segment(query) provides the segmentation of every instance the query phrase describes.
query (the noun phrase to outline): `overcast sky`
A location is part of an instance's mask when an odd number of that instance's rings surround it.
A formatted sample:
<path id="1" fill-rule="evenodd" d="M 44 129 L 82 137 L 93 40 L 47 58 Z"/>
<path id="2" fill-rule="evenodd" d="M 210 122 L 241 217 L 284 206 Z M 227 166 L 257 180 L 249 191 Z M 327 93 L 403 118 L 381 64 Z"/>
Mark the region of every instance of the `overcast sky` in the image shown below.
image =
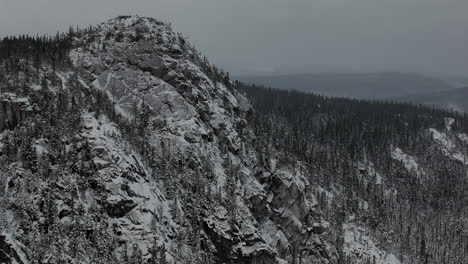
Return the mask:
<path id="1" fill-rule="evenodd" d="M 98 23 L 120 14 L 137 14 L 171 21 L 176 31 L 183 32 L 210 60 L 235 74 L 259 71 L 295 72 L 340 71 L 391 71 L 432 72 L 468 75 L 468 0 L 0 0 L 0 35 L 50 33 L 67 29 L 69 25 L 85 26 Z"/>

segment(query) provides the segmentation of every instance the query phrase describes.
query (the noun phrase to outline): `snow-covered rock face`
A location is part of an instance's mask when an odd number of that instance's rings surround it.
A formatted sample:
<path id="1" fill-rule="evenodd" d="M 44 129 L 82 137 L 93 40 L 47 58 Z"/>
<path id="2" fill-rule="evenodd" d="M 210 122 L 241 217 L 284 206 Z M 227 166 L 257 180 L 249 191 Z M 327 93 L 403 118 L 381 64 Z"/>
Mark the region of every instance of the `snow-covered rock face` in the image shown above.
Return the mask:
<path id="1" fill-rule="evenodd" d="M 300 166 L 283 165 L 271 159 L 266 166 L 258 160 L 259 153 L 253 148 L 254 136 L 247 123 L 254 112 L 249 101 L 235 89 L 228 77 L 216 70 L 191 47 L 180 34 L 174 33 L 168 25 L 149 18 L 133 17 L 119 17 L 99 25 L 96 29 L 74 38 L 74 47 L 69 54 L 72 65 L 54 70 L 44 64 L 39 71 L 39 76 L 50 76 L 45 84 L 27 83 L 31 90 L 42 96 L 50 94 L 80 93 L 91 102 L 76 111 L 78 124 L 67 138 L 50 138 L 47 133 L 31 140 L 31 152 L 39 161 L 57 151 L 57 141 L 64 146 L 59 149 L 70 160 L 71 168 L 59 168 L 49 165 L 58 177 L 39 184 L 31 193 L 25 193 L 29 183 L 37 175 L 22 168 L 22 164 L 14 163 L 6 170 L 0 169 L 0 173 L 8 174 L 4 192 L 10 200 L 27 200 L 20 205 L 28 208 L 46 204 L 57 209 L 55 232 L 65 232 L 60 241 L 69 249 L 70 243 L 78 243 L 77 249 L 90 252 L 81 256 L 81 263 L 90 263 L 92 255 L 102 255 L 103 259 L 115 263 L 131 256 L 138 256 L 153 263 L 283 263 L 299 259 L 305 262 L 336 263 L 338 258 L 336 250 L 326 240 L 326 234 L 330 227 L 317 208 L 317 202 L 306 179 L 308 172 Z M 4 235 L 21 234 L 23 229 L 15 224 L 22 215 L 11 212 L 7 220 L 9 226 Z M 31 210 L 34 220 L 30 224 L 38 228 L 48 219 L 41 210 Z M 85 227 L 87 239 L 79 240 L 66 232 L 77 225 Z M 9 130 L 0 134 L 0 141 L 10 141 Z M 99 246 L 90 247 L 89 239 L 99 236 Z M 111 256 L 100 253 L 104 248 L 112 248 Z M 18 102 L 27 104 L 27 100 L 16 98 Z M 97 107 L 93 106 L 94 102 L 102 103 Z M 14 249 L 13 242 L 6 246 Z M 18 240 L 27 239 L 19 235 Z M 54 258 L 48 254 L 43 258 Z"/>
<path id="2" fill-rule="evenodd" d="M 72 162 L 50 164 L 54 179 L 37 163 L 43 182 L 36 182 L 39 173 L 27 170 L 21 162 L 9 162 L 7 168 L 0 168 L 2 193 L 11 206 L 0 218 L 0 223 L 6 222 L 7 229 L 1 230 L 0 245 L 3 250 L 16 253 L 13 258 L 19 263 L 28 263 L 27 246 L 49 242 L 29 240 L 50 221 L 55 225 L 44 229 L 62 233 L 56 242 L 71 252 L 76 245 L 79 257 L 66 253 L 63 262 L 48 261 L 59 253 L 41 254 L 43 263 L 79 262 L 84 263 L 239 263 L 320 263 L 335 264 L 344 259 L 345 263 L 400 264 L 398 258 L 391 254 L 392 245 L 378 243 L 383 240 L 380 231 L 370 226 L 367 217 L 375 211 L 372 200 L 351 194 L 353 200 L 347 201 L 346 187 L 332 182 L 328 186 L 309 180 L 322 171 L 309 171 L 299 162 L 292 164 L 256 150 L 251 143 L 256 140 L 248 125 L 253 110 L 249 100 L 239 93 L 226 75 L 217 73 L 180 35 L 173 32 L 168 25 L 149 18 L 133 17 L 118 17 L 74 38 L 74 47 L 69 55 L 73 65 L 53 70 L 47 64 L 39 68 L 39 79 L 47 75 L 46 84 L 28 83 L 37 104 L 38 95 L 78 93 L 89 102 L 74 112 L 79 121 L 71 136 L 52 138 L 47 134 L 59 126 L 51 125 L 37 137 L 30 139 L 32 149 L 23 149 L 21 155 L 35 155 L 39 162 L 59 151 Z M 382 190 L 385 198 L 394 199 L 399 195 L 390 178 L 367 159 L 350 164 L 348 173 L 364 186 Z M 457 144 L 468 144 L 467 135 L 451 133 L 454 120 L 445 119 L 446 133 L 433 129 L 428 130 L 436 145 L 447 156 L 460 161 L 466 160 Z M 0 152 L 11 152 L 12 131 L 2 131 L 3 120 L 19 115 L 18 122 L 24 120 L 21 111 L 30 112 L 29 100 L 10 95 L 0 112 Z M 429 167 L 426 172 L 418 163 L 425 161 L 398 148 L 393 148 L 390 156 L 419 179 L 432 173 Z M 353 212 L 356 219 L 335 220 L 336 215 L 327 215 L 328 224 L 319 208 L 327 209 L 339 206 L 356 207 L 342 212 Z M 40 114 L 47 122 L 54 123 L 54 118 L 45 112 Z M 84 230 L 84 237 L 74 237 L 73 230 Z M 124 260 L 129 257 L 140 256 L 140 262 Z M 91 256 L 102 256 L 106 261 L 92 260 Z M 45 205 L 57 210 L 45 213 Z M 32 224 L 30 229 L 16 223 Z M 20 222 L 26 214 L 30 219 Z M 19 206 L 24 212 L 14 212 Z M 342 252 L 331 245 L 344 248 Z M 51 101 L 53 109 L 58 102 Z"/>
<path id="3" fill-rule="evenodd" d="M 90 113 L 83 116 L 84 127 L 82 135 L 85 141 L 91 148 L 92 161 L 98 170 L 96 181 L 103 186 L 99 194 L 94 190 L 88 190 L 84 195 L 82 203 L 87 207 L 97 199 L 106 211 L 109 218 L 108 223 L 118 234 L 118 239 L 123 243 L 132 245 L 137 244 L 142 251 L 143 256 L 150 257 L 149 250 L 155 242 L 163 244 L 167 241 L 167 237 L 174 232 L 175 225 L 169 213 L 169 204 L 154 181 L 150 181 L 148 168 L 144 165 L 140 156 L 125 145 L 121 140 L 121 132 L 116 125 L 103 116 L 97 119 Z M 153 224 L 159 220 L 160 233 L 156 235 Z M 117 248 L 117 251 L 126 249 Z"/>
<path id="4" fill-rule="evenodd" d="M 146 141 L 152 146 L 156 156 L 165 159 L 169 157 L 185 168 L 184 175 L 178 177 L 204 177 L 193 181 L 205 180 L 210 186 L 206 187 L 216 192 L 225 188 L 227 171 L 226 164 L 234 163 L 242 170 L 251 171 L 248 167 L 255 164 L 255 156 L 239 155 L 239 151 L 246 148 L 251 136 L 244 128 L 246 124 L 245 117 L 252 107 L 242 95 L 211 79 L 204 73 L 198 57 L 181 36 L 171 31 L 169 26 L 148 18 L 126 17 L 112 20 L 100 25 L 96 32 L 75 41 L 86 44 L 70 52 L 74 66 L 80 69 L 79 80 L 89 87 L 103 91 L 115 105 L 115 111 L 130 121 L 135 120 L 142 107 L 148 107 L 149 116 Z M 96 153 L 95 166 L 105 171 L 112 170 L 115 162 L 122 170 L 141 171 L 132 184 L 121 185 L 125 179 L 118 177 L 105 184 L 108 195 L 105 203 L 113 224 L 119 226 L 124 234 L 122 240 L 137 241 L 145 255 L 152 242 L 150 228 L 152 216 L 158 219 L 169 218 L 168 222 L 158 222 L 158 230 L 165 238 L 160 243 L 174 243 L 170 238 L 180 226 L 169 216 L 158 216 L 158 212 L 169 211 L 165 207 L 180 202 L 167 197 L 148 179 L 151 173 L 135 155 L 121 155 L 122 149 L 107 141 L 105 136 L 94 135 L 99 131 L 108 130 L 107 134 L 119 135 L 110 124 L 96 131 L 96 120 L 89 115 L 84 117 L 85 122 L 90 128 L 88 135 L 97 146 L 92 150 Z M 228 259 L 241 252 L 236 258 L 248 260 L 260 260 L 266 263 L 275 263 L 277 251 L 263 239 L 257 223 L 240 196 L 236 223 L 240 230 L 233 230 L 231 221 L 221 213 L 225 209 L 221 206 L 205 211 L 205 234 L 215 240 L 218 257 Z M 185 217 L 186 204 L 179 204 L 181 217 Z M 247 175 L 251 180 L 255 180 L 252 175 Z M 169 249 L 171 255 L 177 254 Z"/>
<path id="5" fill-rule="evenodd" d="M 152 141 L 157 143 L 166 140 L 177 142 L 174 147 L 186 149 L 193 143 L 203 143 L 202 138 L 212 138 L 214 133 L 233 151 L 238 151 L 241 147 L 240 139 L 235 128 L 245 125 L 242 115 L 251 111 L 251 107 L 243 96 L 228 90 L 222 83 L 211 81 L 197 63 L 197 56 L 181 36 L 171 31 L 168 26 L 147 18 L 131 17 L 112 20 L 100 25 L 97 32 L 80 40 L 85 42 L 87 38 L 95 39 L 92 43 L 72 51 L 71 55 L 74 65 L 82 68 L 90 86 L 105 91 L 114 103 L 117 111 L 131 120 L 136 108 L 145 103 L 151 112 L 151 123 L 155 132 Z"/>
<path id="6" fill-rule="evenodd" d="M 408 172 L 420 178 L 425 176 L 425 172 L 423 168 L 419 166 L 416 159 L 410 155 L 409 155 L 405 153 L 399 148 L 394 148 L 391 153 L 391 157 L 395 160 L 400 161 Z"/>
<path id="7" fill-rule="evenodd" d="M 250 181 L 245 183 L 243 187 L 248 198 L 251 204 L 254 209 L 254 213 L 257 219 L 261 219 L 260 226 L 266 240 L 271 245 L 276 245 L 276 248 L 280 255 L 289 249 L 293 248 L 294 250 L 301 251 L 301 258 L 305 263 L 317 261 L 322 258 L 332 263 L 337 260 L 337 252 L 327 244 L 321 235 L 329 229 L 329 223 L 324 221 L 320 213 L 313 207 L 317 205 L 317 200 L 309 191 L 310 185 L 305 178 L 304 172 L 295 168 L 290 168 L 281 166 L 270 171 L 266 169 L 259 173 L 259 178 L 262 184 L 257 181 Z"/>
<path id="8" fill-rule="evenodd" d="M 94 228 L 104 228 L 118 244 L 113 253 L 118 260 L 139 250 L 145 260 L 157 258 L 171 264 L 202 257 L 200 252 L 212 256 L 209 261 L 248 263 L 285 263 L 293 249 L 303 254 L 302 258 L 325 263 L 334 263 L 337 259 L 336 251 L 321 236 L 329 227 L 315 207 L 317 201 L 309 192 L 304 173 L 289 167 L 266 169 L 258 164 L 256 151 L 252 147 L 253 134 L 246 125 L 253 111 L 249 101 L 232 87 L 232 82 L 213 77 L 210 66 L 180 35 L 173 32 L 168 25 L 149 18 L 133 17 L 120 17 L 99 25 L 97 29 L 74 39 L 75 47 L 69 54 L 74 68 L 59 70 L 55 74 L 59 84 L 48 88 L 53 92 L 69 90 L 79 86 L 100 91 L 113 103 L 114 110 L 127 123 L 142 121 L 141 113 L 145 111 L 144 147 L 150 149 L 152 159 L 143 156 L 123 133 L 126 128 L 106 114 L 82 110 L 82 129 L 75 137 L 77 146 L 67 146 L 65 151 L 75 151 L 80 160 L 75 166 L 96 171 L 86 183 L 78 176 L 62 176 L 54 202 L 59 209 L 60 221 L 65 226 L 73 222 L 70 215 L 74 207 L 100 215 L 99 220 L 93 219 L 86 223 Z M 39 139 L 33 142 L 38 156 L 49 154 L 49 140 Z M 201 197 L 190 197 L 194 188 L 203 189 Z M 73 200 L 67 199 L 67 188 L 76 189 Z M 200 229 L 191 230 L 194 220 L 199 221 Z M 39 91 L 43 88 L 33 83 L 32 90 Z M 173 169 L 161 174 L 170 163 Z M 155 248 L 162 254 L 156 257 Z M 189 238 L 192 231 L 198 233 Z M 14 187 L 10 193 L 15 196 Z"/>
<path id="9" fill-rule="evenodd" d="M 433 139 L 436 143 L 439 148 L 445 156 L 449 157 L 454 160 L 456 160 L 463 163 L 464 164 L 468 164 L 468 158 L 457 146 L 457 145 L 452 138 L 447 133 L 441 132 L 436 129 L 430 127 L 429 131 Z M 465 138 L 464 134 L 460 134 L 459 133 L 458 138 L 463 142 Z"/>
<path id="10" fill-rule="evenodd" d="M 455 119 L 451 118 L 445 118 L 444 120 L 445 126 L 447 131 L 451 131 L 452 127 L 452 126 L 455 122 Z"/>
<path id="11" fill-rule="evenodd" d="M 388 264 L 402 264 L 394 254 L 390 254 L 380 248 L 378 242 L 376 242 L 372 236 L 372 232 L 368 230 L 364 227 L 362 227 L 353 222 L 343 224 L 344 238 L 344 253 L 348 259 L 349 263 L 365 263 Z"/>

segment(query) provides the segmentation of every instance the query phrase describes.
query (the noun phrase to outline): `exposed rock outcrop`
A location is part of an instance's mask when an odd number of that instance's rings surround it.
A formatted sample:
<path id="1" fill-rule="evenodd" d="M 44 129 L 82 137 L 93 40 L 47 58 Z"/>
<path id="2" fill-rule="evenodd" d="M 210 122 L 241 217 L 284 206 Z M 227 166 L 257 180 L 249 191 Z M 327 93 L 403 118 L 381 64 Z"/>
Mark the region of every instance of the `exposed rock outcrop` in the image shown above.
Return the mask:
<path id="1" fill-rule="evenodd" d="M 255 137 L 249 126 L 254 112 L 251 104 L 227 77 L 214 72 L 213 67 L 190 46 L 181 35 L 173 32 L 168 25 L 149 18 L 133 17 L 120 17 L 99 25 L 96 29 L 74 38 L 74 47 L 69 53 L 72 64 L 52 73 L 60 78 L 59 85 L 50 83 L 51 92 L 67 90 L 87 95 L 90 102 L 83 102 L 88 108 L 78 110 L 79 129 L 66 140 L 56 143 L 64 146 L 54 150 L 52 142 L 42 145 L 43 140 L 34 140 L 39 158 L 66 155 L 70 162 L 53 167 L 54 185 L 35 189 L 25 198 L 31 207 L 40 205 L 41 210 L 30 212 L 32 218 L 48 231 L 52 213 L 44 214 L 44 207 L 57 208 L 57 217 L 61 221 L 55 227 L 85 226 L 85 237 L 91 237 L 99 230 L 115 244 L 111 255 L 120 260 L 138 250 L 145 260 L 158 258 L 172 264 L 198 260 L 210 263 L 283 263 L 287 260 L 300 257 L 300 251 L 327 252 L 315 257 L 324 263 L 336 263 L 335 253 L 320 235 L 328 228 L 308 192 L 308 184 L 303 173 L 289 166 L 269 170 L 259 163 L 259 154 L 254 147 Z M 5 108 L 5 119 L 16 124 L 27 118 L 28 105 L 12 104 L 10 100 Z M 11 188 L 11 195 L 22 195 L 22 179 L 14 175 L 16 185 Z M 31 172 L 22 178 L 28 179 L 36 176 Z M 157 255 L 154 251 L 162 248 L 164 253 Z M 83 220 L 77 220 L 80 213 L 84 214 Z M 19 231 L 24 227 L 11 226 Z M 73 239 L 64 235 L 66 241 Z"/>
<path id="2" fill-rule="evenodd" d="M 27 119 L 32 111 L 32 108 L 27 98 L 18 98 L 13 94 L 7 93 L 0 96 L 0 131 L 3 131 L 5 129 L 11 129 Z"/>

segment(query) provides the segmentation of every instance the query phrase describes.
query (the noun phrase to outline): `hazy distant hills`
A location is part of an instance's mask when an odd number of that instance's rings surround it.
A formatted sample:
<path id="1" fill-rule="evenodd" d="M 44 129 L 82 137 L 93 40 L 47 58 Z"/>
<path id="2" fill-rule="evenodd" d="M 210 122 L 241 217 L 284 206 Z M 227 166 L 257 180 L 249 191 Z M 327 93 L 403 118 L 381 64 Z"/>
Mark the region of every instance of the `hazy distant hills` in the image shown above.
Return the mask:
<path id="1" fill-rule="evenodd" d="M 417 94 L 400 98 L 398 99 L 400 100 L 420 104 L 424 104 L 431 105 L 443 108 L 451 109 L 462 112 L 468 112 L 468 87 L 462 87 L 464 88 L 455 89 L 447 91 L 436 92 L 424 94 Z"/>
<path id="2" fill-rule="evenodd" d="M 288 89 L 303 91 L 338 97 L 347 97 L 363 99 L 394 99 L 417 94 L 428 94 L 436 92 L 447 91 L 463 86 L 465 80 L 457 80 L 438 77 L 431 77 L 415 74 L 403 73 L 384 72 L 380 73 L 337 73 L 284 75 L 270 76 L 243 76 L 237 77 L 240 81 L 262 85 L 275 88 Z"/>

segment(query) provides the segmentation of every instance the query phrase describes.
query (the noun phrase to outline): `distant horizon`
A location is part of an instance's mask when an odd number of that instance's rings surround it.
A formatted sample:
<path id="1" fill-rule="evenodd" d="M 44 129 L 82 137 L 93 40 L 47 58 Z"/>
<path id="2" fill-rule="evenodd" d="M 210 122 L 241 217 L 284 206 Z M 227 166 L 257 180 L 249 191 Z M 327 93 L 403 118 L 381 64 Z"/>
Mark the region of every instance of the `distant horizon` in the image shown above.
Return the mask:
<path id="1" fill-rule="evenodd" d="M 120 15 L 139 15 L 143 17 L 151 17 L 171 23 L 177 32 L 182 32 L 194 46 L 214 64 L 234 75 L 271 72 L 277 73 L 304 73 L 343 70 L 374 72 L 390 71 L 468 76 L 468 15 L 468 1 L 450 0 L 402 0 L 386 1 L 364 0 L 353 1 L 345 0 L 326 1 L 290 0 L 223 1 L 213 0 L 182 0 L 178 1 L 166 0 L 151 1 L 143 0 L 128 1 L 120 0 L 81 1 L 59 0 L 14 1 L 0 0 L 0 36 L 30 34 L 46 34 L 53 35 L 58 31 L 66 31 L 70 25 L 84 27 L 97 24 Z"/>
<path id="2" fill-rule="evenodd" d="M 428 72 L 411 70 L 395 69 L 364 69 L 342 68 L 338 67 L 334 68 L 315 68 L 311 69 L 303 68 L 277 68 L 265 66 L 252 66 L 238 67 L 234 69 L 228 69 L 221 65 L 214 63 L 214 65 L 218 66 L 223 70 L 228 71 L 233 77 L 244 77 L 267 76 L 273 75 L 278 76 L 304 75 L 325 74 L 364 74 L 393 73 L 408 74 L 432 77 L 443 77 L 468 78 L 468 72 L 464 73 L 444 72 Z M 105 19 L 98 23 L 86 25 L 69 25 L 64 29 L 58 30 L 54 33 L 48 32 L 40 33 L 42 32 L 28 33 L 8 34 L 4 35 L 0 30 L 0 39 L 7 37 L 18 37 L 23 35 L 30 36 L 48 36 L 52 37 L 58 34 L 62 34 L 67 33 L 70 26 L 74 29 L 78 28 L 83 29 L 87 28 L 91 26 L 96 26 L 107 21 L 120 16 L 128 16 L 149 17 L 157 19 L 157 17 L 143 16 L 138 14 L 130 15 L 121 14 L 110 18 Z M 172 24 L 171 21 L 160 20 L 163 22 Z M 208 59 L 213 63 L 209 56 L 206 54 L 201 54 L 208 57 Z M 180 32 L 176 27 L 175 32 Z"/>
<path id="3" fill-rule="evenodd" d="M 247 71 L 239 73 L 231 73 L 231 77 L 255 77 L 282 76 L 309 75 L 341 75 L 364 74 L 400 74 L 415 75 L 425 77 L 435 77 L 464 78 L 468 78 L 468 73 L 465 75 L 461 73 L 460 74 L 445 72 L 419 72 L 415 71 L 387 70 L 374 70 L 370 69 L 366 70 L 364 69 L 360 70 L 332 69 L 324 69 L 322 70 L 316 69 L 308 71 L 306 70 L 301 71 L 281 70 L 277 70 L 269 72 L 256 71 Z"/>

